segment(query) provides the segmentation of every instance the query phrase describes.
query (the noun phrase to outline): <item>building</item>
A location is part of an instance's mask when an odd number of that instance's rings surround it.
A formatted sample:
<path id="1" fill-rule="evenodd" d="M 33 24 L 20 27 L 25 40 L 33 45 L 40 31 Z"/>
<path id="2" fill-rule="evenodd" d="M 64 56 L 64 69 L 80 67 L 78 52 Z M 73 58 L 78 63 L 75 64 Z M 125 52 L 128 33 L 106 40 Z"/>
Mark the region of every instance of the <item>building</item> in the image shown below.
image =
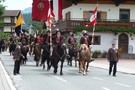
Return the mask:
<path id="1" fill-rule="evenodd" d="M 4 23 L 0 23 L 0 31 L 6 32 L 9 33 L 14 33 L 15 31 L 15 25 L 17 18 L 17 17 L 21 11 L 22 10 L 5 10 L 5 11 L 1 18 L 3 19 Z"/>
<path id="2" fill-rule="evenodd" d="M 135 2 L 134 0 L 63 0 L 63 20 L 56 24 L 56 27 L 60 28 L 60 30 L 61 30 L 68 33 L 68 32 L 73 31 L 74 33 L 76 27 L 89 25 L 89 20 L 92 14 L 94 9 L 96 8 L 97 2 L 98 1 L 98 7 L 97 18 L 97 22 L 96 27 L 101 27 L 120 28 L 124 28 L 128 30 L 130 28 L 134 28 L 135 26 Z M 135 54 L 135 34 L 131 32 L 126 31 L 124 32 L 122 31 L 121 33 L 120 31 L 116 34 L 113 32 L 106 30 L 99 32 L 98 33 L 95 29 L 95 35 L 94 44 L 92 47 L 92 51 L 99 50 L 101 50 L 101 52 L 108 51 L 108 48 L 110 48 L 112 43 L 115 43 L 117 48 L 120 49 L 122 49 L 122 53 L 125 54 L 132 55 L 130 54 Z M 90 32 L 90 36 L 92 33 L 93 32 Z"/>

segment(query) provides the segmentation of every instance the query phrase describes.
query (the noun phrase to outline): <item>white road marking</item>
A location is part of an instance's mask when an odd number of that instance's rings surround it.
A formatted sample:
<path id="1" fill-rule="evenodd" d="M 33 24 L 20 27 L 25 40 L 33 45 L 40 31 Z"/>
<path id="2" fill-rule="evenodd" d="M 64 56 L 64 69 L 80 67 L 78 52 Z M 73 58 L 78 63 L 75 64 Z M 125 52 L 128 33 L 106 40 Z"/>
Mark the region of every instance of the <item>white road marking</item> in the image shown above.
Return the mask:
<path id="1" fill-rule="evenodd" d="M 104 79 L 97 77 L 91 77 L 97 80 L 104 80 Z"/>
<path id="2" fill-rule="evenodd" d="M 55 78 L 63 82 L 70 84 L 67 80 L 65 80 L 62 78 L 58 76 L 52 76 Z"/>
<path id="3" fill-rule="evenodd" d="M 102 87 L 102 89 L 107 90 L 111 90 L 111 89 L 104 87 Z"/>
<path id="4" fill-rule="evenodd" d="M 125 84 L 116 82 L 115 84 L 126 87 L 132 87 L 129 85 Z"/>

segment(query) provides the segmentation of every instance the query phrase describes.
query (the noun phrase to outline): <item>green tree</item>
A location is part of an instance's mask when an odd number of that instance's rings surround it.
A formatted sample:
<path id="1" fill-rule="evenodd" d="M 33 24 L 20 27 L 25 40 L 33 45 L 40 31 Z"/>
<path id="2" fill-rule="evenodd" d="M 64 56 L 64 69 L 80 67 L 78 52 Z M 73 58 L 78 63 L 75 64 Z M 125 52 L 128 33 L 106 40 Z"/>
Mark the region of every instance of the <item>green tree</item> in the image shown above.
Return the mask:
<path id="1" fill-rule="evenodd" d="M 6 7 L 2 5 L 1 2 L 4 2 L 6 0 L 0 0 L 0 16 L 1 17 L 1 16 L 4 12 L 5 8 Z M 0 17 L 0 22 L 2 21 L 2 17 L 1 19 Z"/>

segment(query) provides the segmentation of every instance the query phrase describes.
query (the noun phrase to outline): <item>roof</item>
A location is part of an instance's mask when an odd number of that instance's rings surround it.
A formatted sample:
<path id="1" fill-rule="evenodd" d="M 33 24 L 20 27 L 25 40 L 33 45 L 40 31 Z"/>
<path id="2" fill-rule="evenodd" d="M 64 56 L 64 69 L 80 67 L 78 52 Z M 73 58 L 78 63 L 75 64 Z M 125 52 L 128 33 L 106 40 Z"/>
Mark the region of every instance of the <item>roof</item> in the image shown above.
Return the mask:
<path id="1" fill-rule="evenodd" d="M 21 10 L 5 10 L 4 14 L 1 16 L 5 16 L 3 17 L 8 16 L 18 16 L 19 12 L 21 12 Z"/>

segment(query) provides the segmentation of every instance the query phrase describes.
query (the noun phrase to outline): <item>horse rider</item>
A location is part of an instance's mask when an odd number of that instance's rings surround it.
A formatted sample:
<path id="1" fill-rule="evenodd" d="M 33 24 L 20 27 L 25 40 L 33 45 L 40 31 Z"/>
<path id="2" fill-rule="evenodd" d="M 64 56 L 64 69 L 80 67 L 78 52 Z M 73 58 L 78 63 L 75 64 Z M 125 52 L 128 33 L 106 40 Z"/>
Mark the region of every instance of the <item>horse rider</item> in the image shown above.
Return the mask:
<path id="1" fill-rule="evenodd" d="M 72 33 L 69 39 L 68 38 L 68 42 L 70 45 L 74 45 L 76 42 L 76 40 L 73 33 Z"/>
<path id="2" fill-rule="evenodd" d="M 83 31 L 82 34 L 82 36 L 80 40 L 80 44 L 86 44 L 89 48 L 91 44 L 88 33 L 86 32 L 88 31 Z"/>
<path id="3" fill-rule="evenodd" d="M 64 37 L 62 36 L 60 31 L 58 31 L 60 30 L 56 31 L 56 39 L 55 37 L 54 42 L 55 46 L 57 44 L 63 44 Z"/>
<path id="4" fill-rule="evenodd" d="M 10 43 L 15 42 L 15 38 L 12 34 L 12 37 L 10 39 Z"/>
<path id="5" fill-rule="evenodd" d="M 23 46 L 26 45 L 28 45 L 28 40 L 25 34 L 21 34 L 20 42 L 21 42 Z"/>
<path id="6" fill-rule="evenodd" d="M 33 55 L 35 53 L 35 49 L 36 45 L 42 45 L 42 40 L 39 34 L 37 34 L 35 39 L 34 42 L 34 50 Z"/>
<path id="7" fill-rule="evenodd" d="M 38 33 L 35 39 L 35 44 L 41 44 L 42 42 L 41 38 L 39 34 Z"/>
<path id="8" fill-rule="evenodd" d="M 86 44 L 89 48 L 90 52 L 91 50 L 91 46 L 90 48 L 91 42 L 91 41 L 87 32 L 88 31 L 83 30 L 82 32 L 82 36 L 80 40 L 80 46 L 82 44 Z M 92 59 L 91 57 L 91 61 L 94 61 L 93 57 Z M 92 56 L 92 55 L 91 54 L 91 56 Z"/>

